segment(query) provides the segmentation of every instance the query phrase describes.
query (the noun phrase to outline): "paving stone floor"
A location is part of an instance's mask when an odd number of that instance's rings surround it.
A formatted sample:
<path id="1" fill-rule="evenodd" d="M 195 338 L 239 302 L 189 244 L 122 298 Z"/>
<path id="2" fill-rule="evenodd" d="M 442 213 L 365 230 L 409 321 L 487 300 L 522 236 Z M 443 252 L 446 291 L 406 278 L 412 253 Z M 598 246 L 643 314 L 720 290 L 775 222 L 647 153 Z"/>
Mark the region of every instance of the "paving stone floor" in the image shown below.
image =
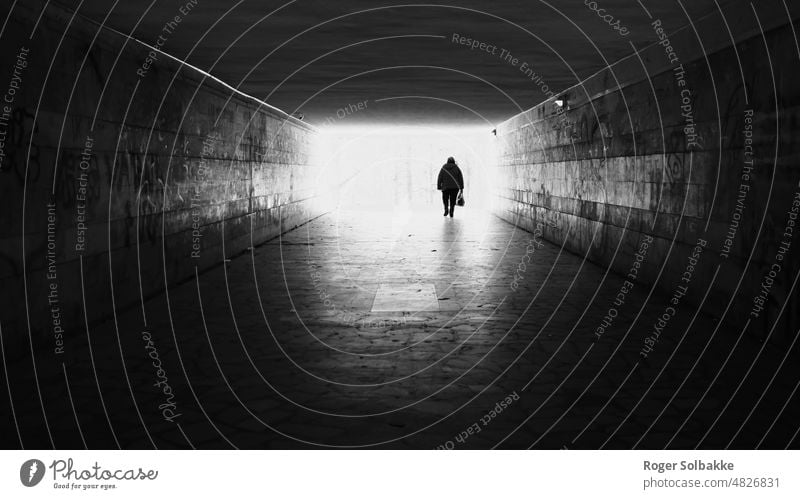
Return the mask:
<path id="1" fill-rule="evenodd" d="M 594 335 L 624 279 L 484 212 L 460 210 L 453 220 L 436 214 L 380 212 L 327 214 L 129 310 L 69 341 L 69 354 L 63 362 L 37 351 L 35 380 L 30 357 L 7 365 L 18 430 L 4 429 L 3 446 L 68 448 L 305 448 L 309 447 L 464 448 L 606 448 L 781 447 L 793 443 L 798 420 L 796 360 L 782 350 L 739 335 L 735 325 L 721 324 L 687 304 L 681 307 L 647 360 L 638 356 L 643 341 L 669 299 L 638 282 L 611 326 L 599 338 Z"/>

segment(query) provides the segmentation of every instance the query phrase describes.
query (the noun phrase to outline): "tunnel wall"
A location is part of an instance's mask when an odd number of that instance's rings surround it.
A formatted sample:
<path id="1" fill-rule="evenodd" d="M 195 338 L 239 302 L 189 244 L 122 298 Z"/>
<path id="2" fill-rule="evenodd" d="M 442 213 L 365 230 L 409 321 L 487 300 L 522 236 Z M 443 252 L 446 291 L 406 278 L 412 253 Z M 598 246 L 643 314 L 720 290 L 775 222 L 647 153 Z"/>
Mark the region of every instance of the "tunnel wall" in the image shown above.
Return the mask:
<path id="1" fill-rule="evenodd" d="M 0 87 L 15 89 L 0 121 L 0 133 L 6 131 L 0 175 L 0 210 L 3 226 L 0 248 L 0 284 L 3 298 L 0 325 L 7 354 L 16 342 L 26 346 L 29 337 L 62 356 L 69 334 L 83 334 L 88 324 L 107 317 L 199 272 L 320 214 L 312 184 L 316 173 L 310 159 L 310 145 L 315 129 L 142 43 L 78 17 L 50 3 L 42 12 L 43 2 L 18 2 L 2 36 L 3 50 L 0 54 Z"/>
<path id="2" fill-rule="evenodd" d="M 681 302 L 703 303 L 705 312 L 757 326 L 750 329 L 766 337 L 784 305 L 782 320 L 791 327 L 775 327 L 775 339 L 798 327 L 798 302 L 789 298 L 800 260 L 780 254 L 793 239 L 784 235 L 797 211 L 800 171 L 797 166 L 800 88 L 797 84 L 798 56 L 794 35 L 781 2 L 759 2 L 756 19 L 749 4 L 726 6 L 727 27 L 718 12 L 667 37 L 667 42 L 650 46 L 600 72 L 576 86 L 501 124 L 497 129 L 498 161 L 497 214 L 530 231 L 540 230 L 547 239 L 625 276 L 638 286 L 656 284 L 657 291 Z M 762 284 L 774 281 L 763 302 Z M 782 270 L 770 278 L 777 262 Z M 792 243 L 800 248 L 800 237 Z"/>

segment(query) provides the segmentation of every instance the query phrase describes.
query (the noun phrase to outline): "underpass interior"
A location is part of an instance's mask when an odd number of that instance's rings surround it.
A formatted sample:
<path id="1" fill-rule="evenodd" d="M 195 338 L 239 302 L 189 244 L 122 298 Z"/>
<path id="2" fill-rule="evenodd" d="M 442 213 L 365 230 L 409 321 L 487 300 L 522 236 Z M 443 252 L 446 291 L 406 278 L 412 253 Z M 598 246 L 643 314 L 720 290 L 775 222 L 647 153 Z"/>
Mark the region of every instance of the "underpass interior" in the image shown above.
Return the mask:
<path id="1" fill-rule="evenodd" d="M 503 1 L 492 10 L 469 0 L 446 6 L 355 5 L 314 2 L 234 7 L 193 3 L 111 7 L 102 2 L 33 2 L 3 8 L 1 82 L 8 80 L 0 190 L 3 226 L 0 248 L 3 448 L 437 448 L 656 449 L 797 447 L 798 421 L 797 264 L 794 225 L 800 207 L 798 159 L 797 8 L 781 2 L 699 1 L 691 4 L 610 1 L 600 16 L 595 2 L 543 4 L 533 13 Z M 436 177 L 449 156 L 463 171 L 465 205 L 444 217 Z"/>

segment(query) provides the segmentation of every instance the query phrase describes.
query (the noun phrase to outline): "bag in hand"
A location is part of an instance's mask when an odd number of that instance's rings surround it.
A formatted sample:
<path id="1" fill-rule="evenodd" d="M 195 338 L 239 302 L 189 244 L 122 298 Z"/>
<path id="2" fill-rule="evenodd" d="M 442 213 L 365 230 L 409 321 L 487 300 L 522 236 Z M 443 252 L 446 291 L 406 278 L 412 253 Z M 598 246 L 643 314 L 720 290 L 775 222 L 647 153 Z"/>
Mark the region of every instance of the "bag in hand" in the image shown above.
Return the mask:
<path id="1" fill-rule="evenodd" d="M 456 203 L 459 206 L 464 206 L 465 204 L 465 200 L 463 196 L 463 192 L 459 192 L 459 194 L 457 198 Z"/>

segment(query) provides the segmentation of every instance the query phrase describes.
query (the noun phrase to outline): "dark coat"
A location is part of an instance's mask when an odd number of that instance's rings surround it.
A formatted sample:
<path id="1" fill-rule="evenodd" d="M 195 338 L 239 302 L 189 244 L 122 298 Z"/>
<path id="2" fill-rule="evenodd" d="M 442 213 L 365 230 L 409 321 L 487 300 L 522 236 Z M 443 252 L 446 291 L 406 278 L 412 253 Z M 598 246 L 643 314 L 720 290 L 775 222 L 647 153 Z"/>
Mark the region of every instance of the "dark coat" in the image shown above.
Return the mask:
<path id="1" fill-rule="evenodd" d="M 454 163 L 446 163 L 442 168 L 439 173 L 437 181 L 437 189 L 441 190 L 452 189 L 463 189 L 464 185 L 462 173 L 458 166 Z"/>

